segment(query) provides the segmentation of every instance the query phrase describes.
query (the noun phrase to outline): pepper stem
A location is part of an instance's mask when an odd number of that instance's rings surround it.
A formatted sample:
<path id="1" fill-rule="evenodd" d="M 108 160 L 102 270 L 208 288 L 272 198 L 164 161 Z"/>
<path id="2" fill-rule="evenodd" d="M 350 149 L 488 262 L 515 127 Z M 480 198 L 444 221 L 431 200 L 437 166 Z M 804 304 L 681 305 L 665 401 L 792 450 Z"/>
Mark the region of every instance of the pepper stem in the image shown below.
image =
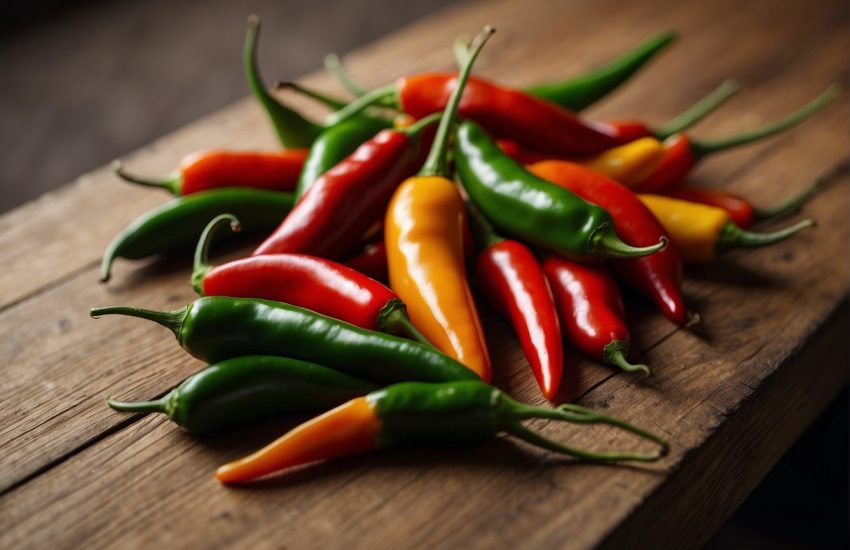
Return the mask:
<path id="1" fill-rule="evenodd" d="M 464 33 L 457 36 L 453 43 L 453 52 L 457 66 L 462 66 L 465 64 L 469 54 L 469 48 L 470 38 L 468 34 Z"/>
<path id="2" fill-rule="evenodd" d="M 389 334 L 405 336 L 429 347 L 434 348 L 433 344 L 414 326 L 407 313 L 406 305 L 399 299 L 392 299 L 380 310 L 377 322 L 378 327 L 381 331 Z"/>
<path id="3" fill-rule="evenodd" d="M 115 174 L 125 181 L 144 186 L 164 189 L 176 196 L 182 195 L 182 184 L 183 178 L 181 173 L 177 171 L 163 179 L 155 180 L 142 178 L 128 173 L 124 170 L 122 161 L 116 159 L 112 162 L 111 167 Z"/>
<path id="4" fill-rule="evenodd" d="M 589 248 L 588 252 L 594 255 L 600 255 L 604 257 L 613 258 L 638 257 L 648 255 L 663 250 L 667 245 L 668 240 L 663 236 L 657 244 L 643 247 L 634 247 L 622 241 L 616 232 L 613 225 L 609 225 L 600 226 L 591 236 L 589 242 Z"/>
<path id="5" fill-rule="evenodd" d="M 141 318 L 153 321 L 171 330 L 178 339 L 182 324 L 188 312 L 188 305 L 177 310 L 165 312 L 125 306 L 106 306 L 106 307 L 91 308 L 90 313 L 91 318 L 98 318 L 105 315 L 123 315 Z"/>
<path id="6" fill-rule="evenodd" d="M 742 248 L 756 248 L 765 246 L 782 241 L 794 235 L 805 228 L 813 227 L 816 225 L 813 219 L 807 219 L 789 227 L 769 233 L 758 233 L 747 231 L 738 227 L 733 223 L 729 222 L 725 224 L 718 238 L 716 249 L 719 254 L 728 250 Z"/>
<path id="7" fill-rule="evenodd" d="M 398 100 L 395 96 L 396 92 L 396 84 L 391 84 L 386 86 L 367 92 L 331 115 L 326 120 L 326 125 L 330 126 L 338 124 L 355 116 L 366 109 L 374 105 L 398 107 Z"/>
<path id="8" fill-rule="evenodd" d="M 689 128 L 714 111 L 740 90 L 740 84 L 735 78 L 728 78 L 718 87 L 685 111 L 675 117 L 654 132 L 655 136 L 662 141 L 674 134 L 679 133 Z"/>
<path id="9" fill-rule="evenodd" d="M 607 364 L 619 367 L 622 370 L 629 373 L 641 372 L 647 376 L 652 374 L 648 366 L 643 364 L 633 364 L 628 361 L 626 357 L 629 349 L 629 342 L 622 340 L 613 340 L 603 348 L 603 359 Z"/>
<path id="10" fill-rule="evenodd" d="M 253 94 L 263 107 L 271 120 L 280 142 L 285 148 L 304 148 L 309 147 L 322 130 L 322 127 L 308 120 L 295 111 L 282 105 L 278 100 L 269 93 L 264 84 L 259 70 L 257 56 L 257 45 L 260 28 L 260 20 L 258 16 L 253 15 L 248 18 L 248 29 L 243 51 L 243 64 L 249 86 Z"/>
<path id="11" fill-rule="evenodd" d="M 326 70 L 330 73 L 341 83 L 344 88 L 357 97 L 365 95 L 368 91 L 352 78 L 340 59 L 338 55 L 334 53 L 330 53 L 324 57 L 324 65 Z"/>
<path id="12" fill-rule="evenodd" d="M 410 137 L 416 136 L 426 128 L 438 122 L 440 118 L 440 113 L 434 113 L 421 119 L 410 125 L 403 128 L 396 128 L 395 131 L 402 133 Z"/>
<path id="13" fill-rule="evenodd" d="M 428 156 L 418 175 L 423 176 L 445 176 L 448 172 L 447 160 L 448 150 L 448 142 L 454 123 L 458 107 L 474 63 L 490 36 L 495 32 L 494 28 L 488 25 L 476 37 L 470 47 L 469 54 L 458 76 L 456 85 L 443 112 L 435 138 Z"/>
<path id="14" fill-rule="evenodd" d="M 755 221 L 760 222 L 783 217 L 796 211 L 809 200 L 832 180 L 835 174 L 832 174 L 818 178 L 802 191 L 776 205 L 765 208 L 755 208 L 753 213 Z"/>
<path id="15" fill-rule="evenodd" d="M 725 150 L 733 147 L 750 143 L 775 135 L 791 128 L 808 119 L 831 104 L 841 93 L 843 88 L 835 83 L 819 96 L 798 110 L 782 119 L 753 130 L 736 135 L 712 140 L 691 140 L 690 144 L 693 153 L 697 158 L 701 158 L 709 154 Z"/>
<path id="16" fill-rule="evenodd" d="M 139 402 L 119 402 L 110 397 L 107 401 L 108 406 L 115 410 L 126 412 L 135 412 L 144 413 L 159 412 L 166 413 L 167 411 L 166 404 L 170 394 L 156 400 Z"/>
<path id="17" fill-rule="evenodd" d="M 649 462 L 660 459 L 669 452 L 669 444 L 659 436 L 614 417 L 608 416 L 574 404 L 565 404 L 553 409 L 525 405 L 504 396 L 499 405 L 506 408 L 500 428 L 536 446 L 560 453 L 591 461 L 602 462 L 634 461 Z M 520 420 L 542 418 L 582 424 L 604 424 L 621 429 L 657 444 L 660 448 L 656 453 L 615 452 L 600 452 L 567 446 L 547 438 L 522 425 Z"/>
<path id="18" fill-rule="evenodd" d="M 205 276 L 212 268 L 208 261 L 209 250 L 212 238 L 218 228 L 228 222 L 230 227 L 233 232 L 237 232 L 241 231 L 241 225 L 237 217 L 231 214 L 221 214 L 212 219 L 207 225 L 203 231 L 197 244 L 194 255 L 193 272 L 191 278 L 193 288 L 199 295 L 203 296 L 203 281 Z"/>
<path id="19" fill-rule="evenodd" d="M 310 98 L 336 111 L 344 107 L 348 104 L 341 100 L 337 99 L 318 91 L 291 81 L 282 82 L 278 80 L 275 84 L 275 90 L 290 89 L 300 94 Z"/>

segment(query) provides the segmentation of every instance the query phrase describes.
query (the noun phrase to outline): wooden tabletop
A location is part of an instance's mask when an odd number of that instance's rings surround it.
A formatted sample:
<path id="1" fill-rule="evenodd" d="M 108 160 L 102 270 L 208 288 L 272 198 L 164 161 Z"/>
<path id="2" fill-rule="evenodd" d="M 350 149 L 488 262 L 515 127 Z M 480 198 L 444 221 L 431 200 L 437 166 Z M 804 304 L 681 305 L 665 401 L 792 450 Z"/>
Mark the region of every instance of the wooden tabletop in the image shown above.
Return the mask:
<path id="1" fill-rule="evenodd" d="M 471 448 L 392 451 L 309 468 L 249 488 L 225 489 L 212 476 L 215 467 L 265 443 L 295 422 L 271 422 L 234 434 L 191 438 L 160 415 L 142 417 L 111 412 L 104 398 L 144 399 L 163 393 L 202 366 L 182 351 L 167 330 L 130 318 L 89 319 L 89 307 L 118 303 L 170 310 L 191 301 L 188 262 L 118 262 L 110 285 L 97 284 L 99 258 L 111 238 L 137 215 L 165 200 L 161 193 L 120 184 L 105 167 L 0 218 L 0 332 L 4 374 L 0 387 L 0 547 L 240 546 L 245 547 L 443 547 L 643 545 L 656 547 L 700 544 L 715 531 L 812 420 L 847 382 L 850 207 L 846 174 L 804 208 L 820 227 L 767 250 L 731 254 L 713 265 L 688 270 L 684 291 L 704 321 L 696 330 L 677 329 L 640 299 L 629 300 L 635 357 L 653 366 L 654 376 L 642 381 L 569 354 L 562 397 L 612 413 L 665 435 L 674 445 L 668 458 L 652 466 L 614 467 L 577 463 L 505 438 Z M 699 136 L 723 135 L 774 120 L 814 97 L 834 82 L 846 82 L 850 35 L 844 1 L 718 1 L 695 4 L 670 0 L 628 6 L 591 0 L 471 3 L 423 20 L 347 57 L 351 71 L 368 86 L 377 86 L 405 73 L 452 68 L 451 42 L 458 33 L 473 33 L 489 22 L 499 30 L 476 66 L 477 73 L 519 86 L 575 73 L 609 58 L 661 29 L 679 29 L 682 41 L 588 115 L 601 118 L 636 117 L 661 124 L 729 76 L 739 77 L 747 89 L 692 132 Z M 846 95 L 839 103 L 789 134 L 707 160 L 693 176 L 698 183 L 736 191 L 767 205 L 800 189 L 817 177 L 846 167 L 850 130 Z M 258 107 L 247 99 L 160 140 L 124 160 L 138 173 L 168 173 L 183 154 L 209 147 L 272 148 L 275 140 Z M 526 363 L 507 325 L 484 312 L 497 383 L 519 399 L 541 401 Z M 632 445 L 635 440 L 611 431 L 535 423 L 547 435 L 587 446 Z M 338 92 L 326 75 L 315 73 L 302 81 Z M 295 101 L 297 105 L 319 116 L 314 106 Z"/>

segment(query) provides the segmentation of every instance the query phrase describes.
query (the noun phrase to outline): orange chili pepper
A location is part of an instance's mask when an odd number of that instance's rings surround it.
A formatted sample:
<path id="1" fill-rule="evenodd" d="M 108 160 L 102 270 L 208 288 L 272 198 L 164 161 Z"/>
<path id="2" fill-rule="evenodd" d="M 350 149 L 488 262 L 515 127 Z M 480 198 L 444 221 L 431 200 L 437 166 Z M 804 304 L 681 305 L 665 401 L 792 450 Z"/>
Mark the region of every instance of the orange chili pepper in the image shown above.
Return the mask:
<path id="1" fill-rule="evenodd" d="M 403 182 L 396 191 L 387 210 L 384 229 L 390 285 L 407 305 L 411 321 L 438 349 L 451 356 L 475 372 L 485 381 L 491 380 L 490 362 L 479 318 L 467 280 L 462 240 L 465 222 L 464 202 L 454 182 L 447 178 L 447 149 L 448 137 L 464 86 L 474 61 L 485 42 L 494 31 L 488 27 L 477 38 L 442 117 L 438 131 L 428 159 L 419 174 Z"/>
<path id="2" fill-rule="evenodd" d="M 366 397 L 360 397 L 347 402 L 299 426 L 265 447 L 248 456 L 220 467 L 216 472 L 216 477 L 223 483 L 238 483 L 257 478 L 291 466 L 367 452 L 377 449 L 377 439 L 383 423 L 375 413 L 372 405 Z"/>

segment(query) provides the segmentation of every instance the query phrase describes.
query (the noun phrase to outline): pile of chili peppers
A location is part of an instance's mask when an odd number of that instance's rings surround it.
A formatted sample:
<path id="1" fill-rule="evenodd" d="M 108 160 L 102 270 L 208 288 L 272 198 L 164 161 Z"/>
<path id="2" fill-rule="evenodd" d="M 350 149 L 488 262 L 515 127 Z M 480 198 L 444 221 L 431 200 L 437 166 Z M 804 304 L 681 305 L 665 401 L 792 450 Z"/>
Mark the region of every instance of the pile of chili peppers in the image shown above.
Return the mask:
<path id="1" fill-rule="evenodd" d="M 657 128 L 639 121 L 596 121 L 577 113 L 612 92 L 676 39 L 675 33 L 662 32 L 605 65 L 573 78 L 518 90 L 471 75 L 472 65 L 493 31 L 488 27 L 470 43 L 462 37 L 453 45 L 460 72 L 412 74 L 371 92 L 357 85 L 334 55 L 326 65 L 356 97 L 350 103 L 290 82 L 278 85 L 312 97 L 335 111 L 322 122 L 311 121 L 280 101 L 261 79 L 257 59 L 259 19 L 251 17 L 244 49 L 244 66 L 249 87 L 269 117 L 284 150 L 268 152 L 208 151 L 188 156 L 174 173 L 158 180 L 132 175 L 116 162 L 115 173 L 129 182 L 166 189 L 177 197 L 132 222 L 109 246 L 103 260 L 102 281 L 107 281 L 115 258 L 139 259 L 196 245 L 192 284 L 200 298 L 178 310 L 163 312 L 131 307 L 94 307 L 92 317 L 119 313 L 151 320 L 174 332 L 180 347 L 210 365 L 153 402 L 108 402 L 118 411 L 162 412 L 190 433 L 202 433 L 290 413 L 322 413 L 251 455 L 221 467 L 216 476 L 224 483 L 242 483 L 302 464 L 398 445 L 473 443 L 504 432 L 544 449 L 591 461 L 653 461 L 665 455 L 669 444 L 659 437 L 623 421 L 570 403 L 553 407 L 521 404 L 490 384 L 492 367 L 477 304 L 483 299 L 512 326 L 544 398 L 553 402 L 572 371 L 564 362 L 564 345 L 625 372 L 650 374 L 649 366 L 632 363 L 621 283 L 647 296 L 671 322 L 685 327 L 699 320 L 682 295 L 683 263 L 709 262 L 729 249 L 764 246 L 787 238 L 813 223 L 810 219 L 772 232 L 751 232 L 752 225 L 796 212 L 822 181 L 776 207 L 761 210 L 737 195 L 687 184 L 690 168 L 709 155 L 786 131 L 827 106 L 841 92 L 836 86 L 786 118 L 733 137 L 697 140 L 684 132 L 738 91 L 731 79 L 669 123 Z M 653 443 L 655 451 L 593 451 L 564 445 L 526 427 L 521 421 L 534 418 L 612 425 Z M 211 244 L 237 231 L 268 232 L 252 255 L 214 267 L 208 260 Z"/>

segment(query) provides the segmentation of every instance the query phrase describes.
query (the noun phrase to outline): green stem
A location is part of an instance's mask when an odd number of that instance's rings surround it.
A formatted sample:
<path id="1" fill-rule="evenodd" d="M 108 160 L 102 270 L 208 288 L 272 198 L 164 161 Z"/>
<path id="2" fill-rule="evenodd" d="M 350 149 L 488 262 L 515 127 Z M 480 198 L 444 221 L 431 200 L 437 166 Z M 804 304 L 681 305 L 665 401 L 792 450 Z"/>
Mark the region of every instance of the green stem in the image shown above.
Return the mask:
<path id="1" fill-rule="evenodd" d="M 626 357 L 629 349 L 629 343 L 624 340 L 612 340 L 603 350 L 603 360 L 608 364 L 618 367 L 627 373 L 641 372 L 648 376 L 652 374 L 648 366 L 643 364 L 633 364 L 628 361 Z"/>
<path id="2" fill-rule="evenodd" d="M 632 461 L 650 462 L 660 459 L 669 452 L 669 444 L 660 437 L 617 418 L 605 415 L 577 405 L 566 404 L 554 409 L 530 406 L 505 398 L 501 404 L 505 407 L 501 428 L 510 433 L 534 445 L 559 453 L 577 457 L 586 460 L 601 462 Z M 519 420 L 543 418 L 582 424 L 604 424 L 618 428 L 659 445 L 659 451 L 650 454 L 627 452 L 598 452 L 567 446 L 547 438 L 523 426 Z"/>
<path id="3" fill-rule="evenodd" d="M 793 127 L 808 119 L 831 104 L 842 93 L 842 87 L 835 84 L 828 88 L 825 92 L 798 110 L 782 119 L 753 130 L 728 137 L 711 140 L 691 140 L 690 145 L 695 158 L 701 158 L 707 155 L 734 147 L 754 142 L 777 134 Z"/>
<path id="4" fill-rule="evenodd" d="M 259 71 L 257 56 L 257 43 L 260 30 L 260 20 L 255 14 L 248 18 L 248 28 L 243 53 L 243 64 L 249 86 L 253 94 L 264 108 L 272 123 L 282 145 L 287 148 L 308 148 L 323 129 L 320 125 L 311 122 L 295 111 L 282 105 L 278 100 L 269 93 L 264 84 Z"/>
<path id="5" fill-rule="evenodd" d="M 589 248 L 588 253 L 610 258 L 620 258 L 645 256 L 663 250 L 667 244 L 667 240 L 664 236 L 657 244 L 644 247 L 634 247 L 622 241 L 615 231 L 614 226 L 610 224 L 602 226 L 591 235 L 589 242 Z"/>
<path id="6" fill-rule="evenodd" d="M 487 41 L 495 31 L 489 24 L 476 37 L 470 47 L 469 55 L 458 76 L 455 88 L 452 93 L 444 110 L 435 138 L 428 156 L 419 174 L 423 176 L 441 176 L 445 177 L 448 173 L 447 159 L 448 151 L 448 142 L 455 120 L 458 107 L 474 63 Z"/>
<path id="7" fill-rule="evenodd" d="M 412 137 L 416 136 L 422 132 L 426 128 L 438 122 L 440 118 L 440 113 L 434 113 L 419 120 L 407 127 L 395 129 L 395 131 L 406 134 L 407 136 Z"/>
<path id="8" fill-rule="evenodd" d="M 755 221 L 760 222 L 780 218 L 795 212 L 801 207 L 833 179 L 834 173 L 817 179 L 806 188 L 795 195 L 773 206 L 764 208 L 755 208 L 753 213 Z"/>
<path id="9" fill-rule="evenodd" d="M 378 328 L 383 332 L 395 335 L 401 335 L 407 337 L 427 346 L 433 348 L 433 344 L 413 325 L 407 313 L 406 305 L 399 299 L 392 299 L 380 310 L 377 322 Z"/>
<path id="10" fill-rule="evenodd" d="M 210 221 L 204 229 L 196 246 L 194 255 L 193 270 L 191 278 L 193 288 L 199 295 L 203 296 L 203 280 L 206 275 L 212 268 L 208 260 L 209 250 L 212 238 L 218 228 L 228 222 L 230 227 L 233 232 L 237 232 L 241 231 L 241 225 L 238 219 L 234 215 L 225 213 L 217 216 Z"/>
<path id="11" fill-rule="evenodd" d="M 327 71 L 331 73 L 342 85 L 345 88 L 356 97 L 364 96 L 368 91 L 354 80 L 350 75 L 342 63 L 339 57 L 335 53 L 331 53 L 324 57 L 324 65 Z"/>
<path id="12" fill-rule="evenodd" d="M 736 79 L 731 78 L 726 80 L 718 87 L 695 104 L 688 109 L 669 121 L 660 128 L 655 131 L 655 135 L 659 140 L 663 140 L 674 134 L 679 133 L 689 128 L 701 120 L 720 106 L 728 99 L 740 90 L 740 84 Z"/>
<path id="13" fill-rule="evenodd" d="M 128 173 L 124 170 L 122 162 L 116 159 L 112 162 L 111 167 L 115 174 L 125 181 L 144 186 L 164 189 L 176 196 L 182 195 L 182 184 L 183 180 L 182 173 L 176 171 L 171 175 L 163 179 L 155 180 L 142 178 Z"/>
<path id="14" fill-rule="evenodd" d="M 167 395 L 157 400 L 140 402 L 120 402 L 110 398 L 107 401 L 108 406 L 117 411 L 147 413 L 158 412 L 167 413 L 167 402 L 171 394 L 167 394 Z"/>
<path id="15" fill-rule="evenodd" d="M 90 313 L 91 318 L 98 318 L 105 315 L 123 315 L 145 319 L 153 321 L 171 330 L 179 340 L 182 324 L 188 312 L 188 305 L 177 310 L 165 312 L 125 306 L 106 306 L 106 307 L 91 308 Z"/>
<path id="16" fill-rule="evenodd" d="M 298 93 L 308 97 L 336 111 L 343 108 L 348 104 L 344 101 L 340 100 L 318 91 L 291 81 L 283 82 L 279 81 L 275 83 L 276 90 L 285 89 L 290 89 Z"/>
<path id="17" fill-rule="evenodd" d="M 326 125 L 329 126 L 335 125 L 353 117 L 370 107 L 378 104 L 383 105 L 392 103 L 394 106 L 398 106 L 398 100 L 395 96 L 397 91 L 395 83 L 390 85 L 375 89 L 364 94 L 329 116 L 326 120 Z"/>
<path id="18" fill-rule="evenodd" d="M 740 228 L 731 222 L 728 222 L 723 228 L 717 242 L 716 249 L 718 254 L 732 249 L 745 248 L 755 248 L 762 247 L 776 243 L 786 239 L 794 235 L 803 229 L 815 226 L 815 222 L 809 218 L 794 225 L 774 232 L 766 233 L 754 233 Z"/>

